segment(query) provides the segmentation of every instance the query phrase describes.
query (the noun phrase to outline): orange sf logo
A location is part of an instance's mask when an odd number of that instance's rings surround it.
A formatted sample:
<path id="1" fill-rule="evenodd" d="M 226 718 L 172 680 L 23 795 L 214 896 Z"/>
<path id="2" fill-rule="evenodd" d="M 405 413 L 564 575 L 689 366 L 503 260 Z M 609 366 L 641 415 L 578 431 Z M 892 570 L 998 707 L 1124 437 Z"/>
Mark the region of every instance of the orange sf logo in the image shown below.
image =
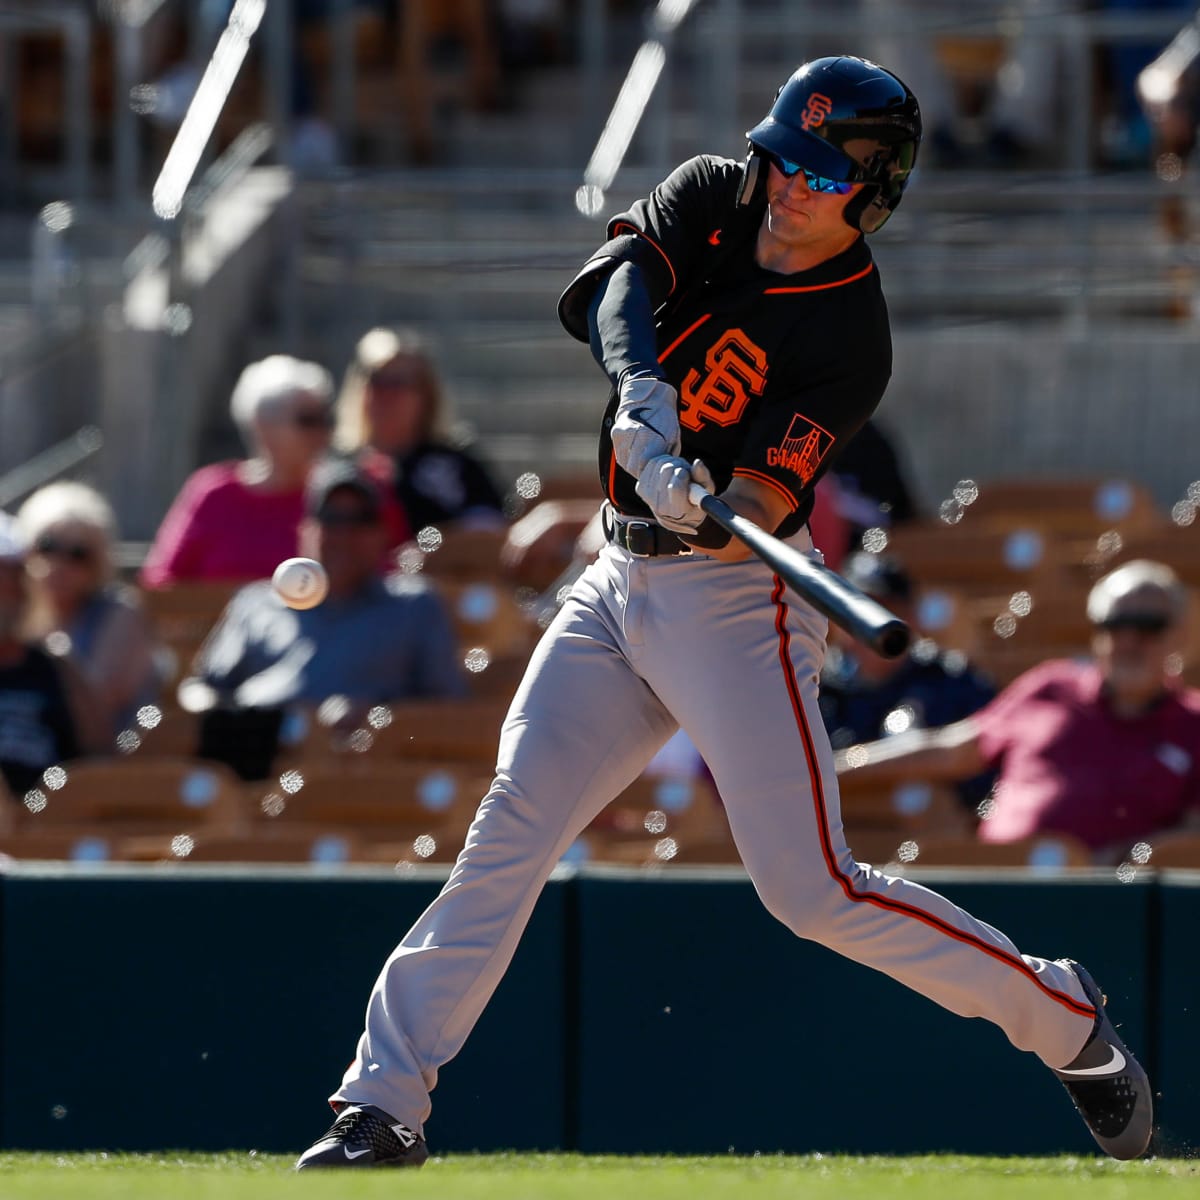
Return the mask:
<path id="1" fill-rule="evenodd" d="M 809 96 L 806 107 L 802 115 L 802 128 L 806 130 L 821 126 L 832 109 L 832 100 L 824 94 L 814 92 Z"/>
<path id="2" fill-rule="evenodd" d="M 706 421 L 723 427 L 737 424 L 752 396 L 760 395 L 765 387 L 768 363 L 766 353 L 752 342 L 741 329 L 729 329 L 709 349 L 705 356 L 705 373 L 693 367 L 683 380 L 680 391 L 680 424 L 693 431 L 699 431 Z"/>

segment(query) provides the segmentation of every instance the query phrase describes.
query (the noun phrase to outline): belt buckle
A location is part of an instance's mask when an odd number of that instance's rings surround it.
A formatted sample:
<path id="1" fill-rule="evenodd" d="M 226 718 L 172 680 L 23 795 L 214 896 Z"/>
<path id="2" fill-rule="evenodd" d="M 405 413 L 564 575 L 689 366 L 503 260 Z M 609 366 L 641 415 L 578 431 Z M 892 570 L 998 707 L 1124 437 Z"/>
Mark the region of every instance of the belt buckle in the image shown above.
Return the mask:
<path id="1" fill-rule="evenodd" d="M 627 550 L 634 558 L 644 558 L 654 556 L 657 552 L 656 540 L 653 525 L 647 521 L 636 520 L 624 523 L 624 539 Z"/>

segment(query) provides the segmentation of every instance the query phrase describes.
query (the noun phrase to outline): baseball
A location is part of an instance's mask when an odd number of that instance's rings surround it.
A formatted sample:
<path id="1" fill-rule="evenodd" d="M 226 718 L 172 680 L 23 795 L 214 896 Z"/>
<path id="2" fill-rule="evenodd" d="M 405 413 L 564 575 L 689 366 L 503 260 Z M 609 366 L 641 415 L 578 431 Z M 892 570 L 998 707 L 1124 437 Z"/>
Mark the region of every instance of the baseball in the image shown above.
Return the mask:
<path id="1" fill-rule="evenodd" d="M 273 574 L 272 585 L 275 591 L 290 608 L 301 610 L 313 608 L 324 600 L 328 590 L 328 577 L 323 565 L 310 558 L 294 557 L 281 562 Z"/>

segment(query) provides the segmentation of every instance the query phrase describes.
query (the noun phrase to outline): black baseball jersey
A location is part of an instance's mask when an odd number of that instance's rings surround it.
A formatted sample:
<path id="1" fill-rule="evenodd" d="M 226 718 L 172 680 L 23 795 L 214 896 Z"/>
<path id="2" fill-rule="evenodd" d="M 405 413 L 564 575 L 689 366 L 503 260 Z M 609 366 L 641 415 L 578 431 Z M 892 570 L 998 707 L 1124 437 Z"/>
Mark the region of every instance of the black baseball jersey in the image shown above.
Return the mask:
<path id="1" fill-rule="evenodd" d="M 812 509 L 812 487 L 877 406 L 891 375 L 891 343 L 888 316 L 877 272 L 864 237 L 843 253 L 809 270 L 787 276 L 758 267 L 753 257 L 758 222 L 749 227 L 735 206 L 743 165 L 716 156 L 701 156 L 683 163 L 646 199 L 609 221 L 608 237 L 636 233 L 650 242 L 661 259 L 669 296 L 657 315 L 657 347 L 662 370 L 678 391 L 683 459 L 703 459 L 721 492 L 739 475 L 776 489 L 790 509 L 777 531 L 783 537 L 802 527 Z M 606 409 L 600 443 L 600 475 L 607 497 L 624 514 L 650 515 L 635 491 L 636 480 L 615 464 L 610 433 L 617 402 L 615 390 Z"/>

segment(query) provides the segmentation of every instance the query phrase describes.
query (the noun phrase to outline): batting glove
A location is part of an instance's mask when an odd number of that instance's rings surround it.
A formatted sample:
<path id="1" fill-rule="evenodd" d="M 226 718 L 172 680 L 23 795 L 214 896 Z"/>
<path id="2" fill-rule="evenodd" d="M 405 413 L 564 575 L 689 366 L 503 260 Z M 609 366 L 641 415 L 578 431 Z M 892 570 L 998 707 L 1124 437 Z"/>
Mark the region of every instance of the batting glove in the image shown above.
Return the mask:
<path id="1" fill-rule="evenodd" d="M 652 458 L 677 454 L 680 447 L 680 430 L 678 416 L 678 393 L 672 385 L 652 375 L 641 374 L 622 378 L 618 392 L 619 400 L 611 435 L 614 452 L 618 465 L 636 479 L 640 477 L 646 465 Z"/>
<path id="2" fill-rule="evenodd" d="M 694 535 L 705 519 L 705 513 L 689 499 L 689 487 L 695 482 L 709 492 L 716 490 L 713 477 L 701 460 L 697 459 L 689 466 L 686 460 L 668 455 L 662 455 L 649 460 L 639 477 L 636 487 L 637 494 L 650 507 L 656 522 L 677 534 Z"/>

